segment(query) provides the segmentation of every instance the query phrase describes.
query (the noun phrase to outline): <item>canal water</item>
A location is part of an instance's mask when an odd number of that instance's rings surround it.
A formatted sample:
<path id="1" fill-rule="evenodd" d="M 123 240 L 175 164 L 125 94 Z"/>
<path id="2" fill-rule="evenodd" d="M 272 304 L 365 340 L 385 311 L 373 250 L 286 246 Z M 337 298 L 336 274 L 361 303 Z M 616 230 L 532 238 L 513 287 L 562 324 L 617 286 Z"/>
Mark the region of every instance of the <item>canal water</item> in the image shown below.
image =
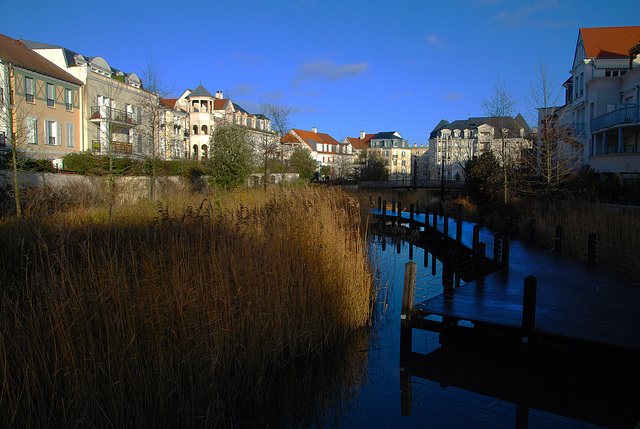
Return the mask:
<path id="1" fill-rule="evenodd" d="M 362 356 L 356 360 L 360 366 L 355 385 L 340 397 L 340 402 L 314 422 L 312 426 L 336 427 L 404 428 L 409 427 L 476 428 L 480 427 L 503 428 L 519 427 L 548 428 L 634 427 L 638 420 L 637 393 L 630 395 L 629 389 L 638 390 L 636 380 L 626 378 L 624 370 L 603 368 L 582 356 L 566 356 L 536 357 L 536 362 L 525 367 L 524 378 L 521 351 L 478 348 L 449 350 L 440 346 L 438 334 L 414 329 L 412 351 L 426 357 L 414 364 L 408 377 L 401 371 L 400 315 L 404 269 L 410 253 L 409 244 L 375 236 L 371 241 L 372 254 L 379 269 L 378 274 L 383 299 L 379 311 L 380 317 L 368 340 L 355 352 Z M 418 265 L 418 273 L 433 277 L 433 284 L 441 284 L 439 261 L 433 276 L 431 255 L 427 255 L 428 267 L 424 268 L 425 250 L 413 247 L 413 259 Z M 525 270 L 530 252 L 544 252 L 525 243 L 512 241 L 512 262 Z M 488 244 L 487 255 L 492 252 L 488 238 L 493 234 L 483 228 L 480 239 Z M 472 225 L 464 224 L 464 235 L 470 242 Z M 431 294 L 442 293 L 435 287 L 422 292 L 425 299 Z M 545 410 L 531 406 L 531 397 L 536 404 L 545 404 Z M 455 225 L 451 224 L 449 230 L 455 232 Z M 503 399 L 505 391 L 510 399 Z M 411 388 L 407 391 L 407 379 Z"/>

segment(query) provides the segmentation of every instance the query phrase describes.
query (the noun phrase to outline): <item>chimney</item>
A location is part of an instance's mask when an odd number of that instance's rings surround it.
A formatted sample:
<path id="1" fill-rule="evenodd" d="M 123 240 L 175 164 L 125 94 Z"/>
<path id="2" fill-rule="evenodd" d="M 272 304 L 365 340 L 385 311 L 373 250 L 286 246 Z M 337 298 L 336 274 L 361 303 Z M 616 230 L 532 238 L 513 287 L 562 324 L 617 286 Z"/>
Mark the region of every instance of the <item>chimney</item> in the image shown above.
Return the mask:
<path id="1" fill-rule="evenodd" d="M 313 133 L 317 133 L 317 127 L 312 127 L 312 131 Z"/>
<path id="2" fill-rule="evenodd" d="M 362 141 L 365 137 L 365 132 L 364 130 L 360 132 L 360 138 Z"/>
<path id="3" fill-rule="evenodd" d="M 223 91 L 216 91 L 215 96 L 216 99 L 221 99 L 225 98 L 223 96 Z"/>

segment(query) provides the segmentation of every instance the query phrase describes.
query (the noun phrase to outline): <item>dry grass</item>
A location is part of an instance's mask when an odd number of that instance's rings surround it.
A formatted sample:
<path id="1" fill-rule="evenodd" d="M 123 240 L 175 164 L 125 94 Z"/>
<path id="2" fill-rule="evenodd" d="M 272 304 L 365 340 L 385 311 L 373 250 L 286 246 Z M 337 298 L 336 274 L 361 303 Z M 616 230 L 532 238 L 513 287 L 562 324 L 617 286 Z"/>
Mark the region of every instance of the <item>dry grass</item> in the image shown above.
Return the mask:
<path id="1" fill-rule="evenodd" d="M 0 225 L 0 239 L 5 247 L 0 257 L 2 267 L 0 298 L 0 420 L 7 426 L 115 426 L 234 426 L 275 421 L 277 410 L 264 398 L 276 388 L 279 373 L 301 357 L 322 356 L 371 322 L 374 294 L 358 203 L 342 192 L 304 189 L 283 193 L 266 194 L 245 192 L 227 196 L 195 197 L 191 195 L 162 200 L 156 205 L 145 202 L 118 210 L 110 218 L 105 210 L 92 210 L 86 205 L 75 205 L 70 211 L 22 219 L 5 219 Z M 355 373 L 334 370 L 335 378 L 353 380 Z M 345 353 L 361 360 L 363 355 L 352 351 Z"/>

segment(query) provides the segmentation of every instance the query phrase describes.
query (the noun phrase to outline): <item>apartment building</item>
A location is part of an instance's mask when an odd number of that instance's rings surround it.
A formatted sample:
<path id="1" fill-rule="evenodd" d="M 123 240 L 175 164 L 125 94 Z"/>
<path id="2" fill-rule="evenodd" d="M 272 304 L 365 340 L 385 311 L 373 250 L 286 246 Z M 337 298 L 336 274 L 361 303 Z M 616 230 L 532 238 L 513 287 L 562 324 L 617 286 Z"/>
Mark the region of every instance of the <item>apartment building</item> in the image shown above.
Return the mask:
<path id="1" fill-rule="evenodd" d="M 579 154 L 583 161 L 590 163 L 591 167 L 603 174 L 616 174 L 622 179 L 640 178 L 640 58 L 640 26 L 618 27 L 580 28 L 571 70 L 571 76 L 563 85 L 566 91 L 566 104 L 553 112 L 560 118 L 561 125 L 569 130 L 569 134 L 579 142 L 582 149 Z"/>
<path id="2" fill-rule="evenodd" d="M 312 127 L 311 131 L 296 129 L 291 129 L 288 134 L 281 139 L 281 143 L 292 147 L 299 146 L 304 148 L 310 152 L 311 156 L 316 162 L 318 168 L 325 166 L 333 167 L 337 161 L 339 154 L 338 149 L 341 145 L 338 141 L 328 134 L 324 133 L 319 133 L 316 127 Z"/>
<path id="3" fill-rule="evenodd" d="M 163 159 L 174 159 L 189 158 L 190 154 L 190 136 L 189 132 L 190 124 L 190 118 L 188 113 L 177 106 L 177 99 L 168 99 L 160 98 L 160 104 L 162 111 L 161 129 L 162 133 L 160 142 L 161 144 Z"/>
<path id="4" fill-rule="evenodd" d="M 465 181 L 464 167 L 468 161 L 487 152 L 493 152 L 499 163 L 508 162 L 512 164 L 520 164 L 523 151 L 529 151 L 533 145 L 533 132 L 522 116 L 518 114 L 515 118 L 507 117 L 494 118 L 490 117 L 473 117 L 466 120 L 457 120 L 451 123 L 445 120 L 440 121 L 430 134 L 429 141 L 429 167 L 431 179 L 438 179 Z"/>
<path id="5" fill-rule="evenodd" d="M 105 59 L 99 56 L 85 56 L 64 47 L 37 42 L 23 40 L 23 43 L 33 51 L 43 56 L 78 79 L 84 84 L 81 94 L 81 150 L 101 154 L 142 157 L 153 155 L 154 148 L 158 147 L 158 143 L 152 141 L 135 128 L 142 122 L 142 117 L 148 115 L 148 110 L 158 105 L 159 96 L 145 90 L 139 77 L 134 73 L 128 73 L 112 67 Z"/>
<path id="6" fill-rule="evenodd" d="M 215 129 L 218 124 L 230 123 L 247 127 L 257 151 L 264 150 L 265 146 L 277 144 L 277 134 L 271 130 L 271 120 L 264 115 L 260 114 L 251 114 L 230 99 L 225 99 L 222 91 L 216 91 L 215 96 L 200 84 L 195 90 L 186 89 L 176 101 L 175 108 L 186 111 L 189 116 L 190 128 L 190 157 L 194 159 L 205 159 L 210 156 L 211 138 Z"/>
<path id="7" fill-rule="evenodd" d="M 411 149 L 407 140 L 402 138 L 400 134 L 396 131 L 389 131 L 387 132 L 380 132 L 374 135 L 370 140 L 368 150 L 378 152 L 387 162 L 390 180 L 410 179 L 412 166 L 411 153 Z"/>
<path id="8" fill-rule="evenodd" d="M 40 55 L 32 51 L 21 41 L 0 34 L 0 149 L 8 150 L 12 144 L 20 151 L 32 157 L 54 160 L 56 165 L 61 166 L 60 159 L 66 154 L 77 151 L 81 148 L 81 124 L 80 119 L 83 82 Z"/>

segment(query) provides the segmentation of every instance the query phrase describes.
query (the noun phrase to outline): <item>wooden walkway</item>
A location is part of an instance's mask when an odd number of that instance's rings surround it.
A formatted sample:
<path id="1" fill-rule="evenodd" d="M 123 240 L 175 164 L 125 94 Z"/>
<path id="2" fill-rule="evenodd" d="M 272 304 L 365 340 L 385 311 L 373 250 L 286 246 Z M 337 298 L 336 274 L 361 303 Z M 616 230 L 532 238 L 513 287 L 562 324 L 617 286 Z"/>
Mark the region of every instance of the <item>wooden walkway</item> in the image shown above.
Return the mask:
<path id="1" fill-rule="evenodd" d="M 515 335 L 521 334 L 523 319 L 523 303 L 525 278 L 530 275 L 537 277 L 537 296 L 535 310 L 535 333 L 538 340 L 565 343 L 581 342 L 640 351 L 640 285 L 623 276 L 593 267 L 588 267 L 586 263 L 540 250 L 518 241 L 511 243 L 511 263 L 509 269 L 489 275 L 481 282 L 473 281 L 454 289 L 451 298 L 442 294 L 428 300 L 413 304 L 419 320 L 429 315 L 435 315 L 472 322 L 476 326 L 510 331 Z M 441 331 L 442 323 L 416 320 L 416 326 L 431 330 Z"/>

